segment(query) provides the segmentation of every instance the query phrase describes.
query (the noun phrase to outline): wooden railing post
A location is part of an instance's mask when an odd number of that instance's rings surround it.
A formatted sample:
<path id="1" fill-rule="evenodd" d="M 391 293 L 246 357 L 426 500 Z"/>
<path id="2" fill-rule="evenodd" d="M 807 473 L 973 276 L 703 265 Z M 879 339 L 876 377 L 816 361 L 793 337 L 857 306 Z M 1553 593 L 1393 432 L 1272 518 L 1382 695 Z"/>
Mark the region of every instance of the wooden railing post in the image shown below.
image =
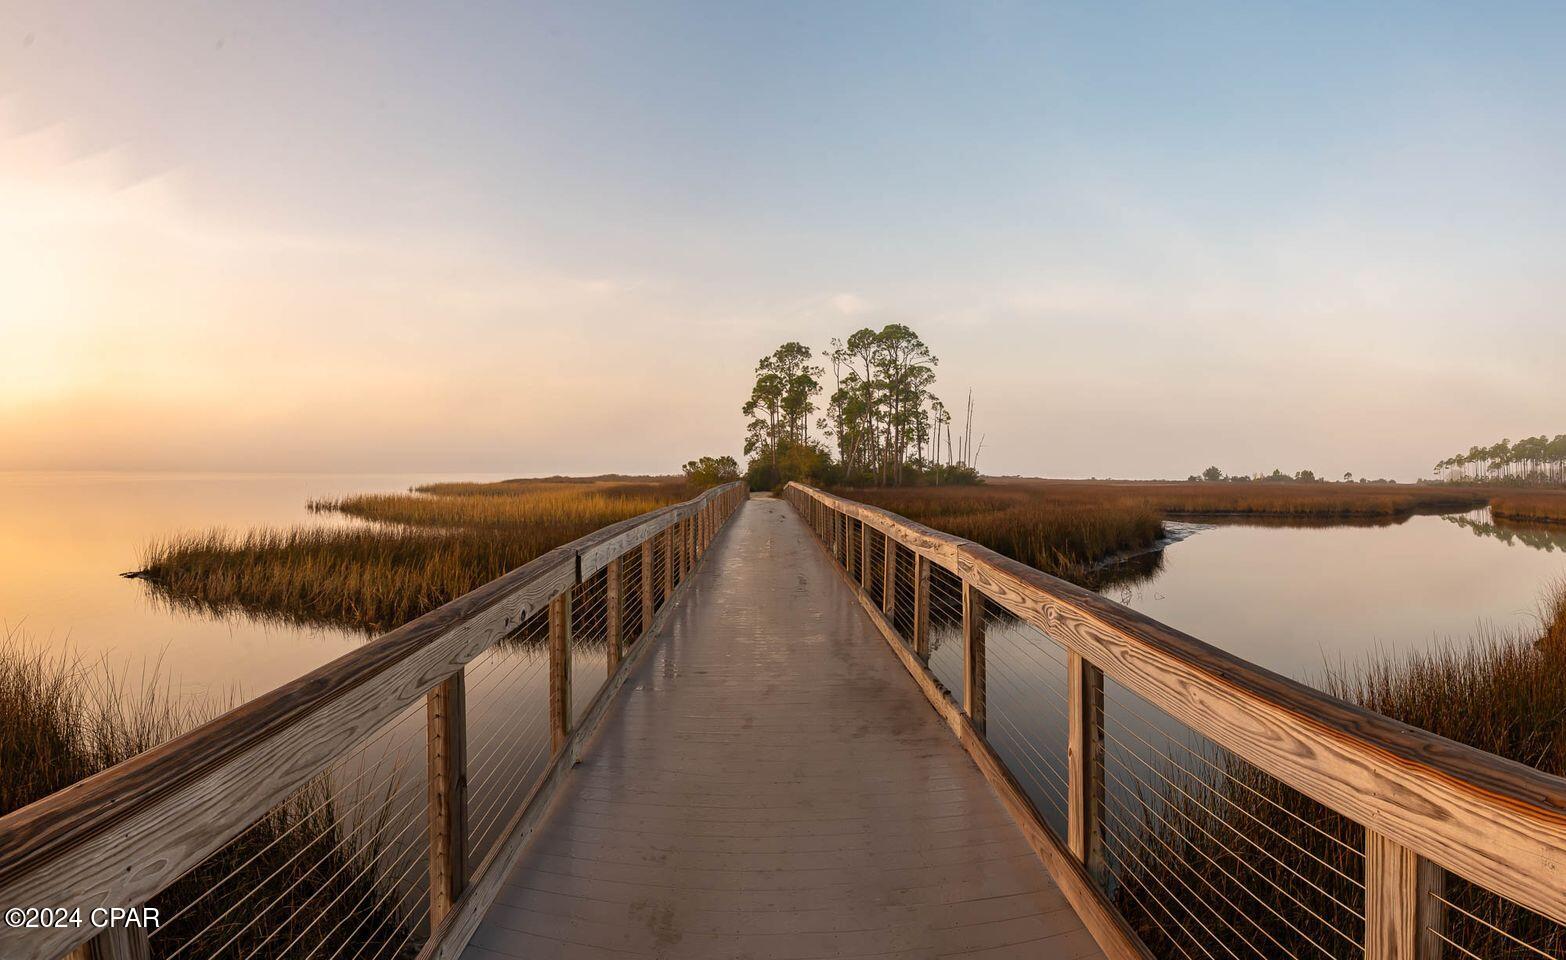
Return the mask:
<path id="1" fill-rule="evenodd" d="M 669 529 L 667 545 L 668 555 L 669 589 L 671 593 L 681 580 L 680 522 L 676 520 Z"/>
<path id="2" fill-rule="evenodd" d="M 1076 652 L 1068 651 L 1068 743 L 1067 747 L 1068 787 L 1068 849 L 1096 879 L 1102 880 L 1105 876 L 1103 855 L 1104 756 L 1103 703 L 1103 674 L 1097 667 Z"/>
<path id="3" fill-rule="evenodd" d="M 930 589 L 931 570 L 929 560 L 921 554 L 916 553 L 914 559 L 914 604 L 912 630 L 913 653 L 928 664 L 930 653 L 929 649 Z"/>
<path id="4" fill-rule="evenodd" d="M 65 956 L 64 960 L 151 960 L 151 949 L 147 929 L 143 927 L 112 927 L 104 930 Z"/>
<path id="5" fill-rule="evenodd" d="M 550 723 L 552 752 L 558 752 L 566 742 L 571 728 L 571 649 L 572 615 L 571 593 L 567 591 L 551 600 L 549 608 L 549 668 Z"/>
<path id="6" fill-rule="evenodd" d="M 460 670 L 430 690 L 427 696 L 427 751 L 430 923 L 437 926 L 461 896 L 468 880 L 466 807 L 467 803 L 465 673 Z"/>
<path id="7" fill-rule="evenodd" d="M 964 645 L 964 707 L 975 729 L 982 735 L 986 730 L 985 625 L 984 621 L 985 595 L 971 584 L 963 582 L 962 606 Z"/>
<path id="8" fill-rule="evenodd" d="M 1442 960 L 1447 930 L 1447 909 L 1443 899 L 1446 895 L 1446 871 L 1430 861 L 1420 857 L 1416 912 L 1419 941 L 1417 957 L 1421 960 Z"/>
<path id="9" fill-rule="evenodd" d="M 871 583 L 870 542 L 870 528 L 862 519 L 859 523 L 859 581 L 866 594 L 870 593 Z"/>
<path id="10" fill-rule="evenodd" d="M 889 532 L 884 537 L 882 581 L 882 610 L 890 621 L 895 615 L 896 557 L 896 543 Z"/>
<path id="11" fill-rule="evenodd" d="M 607 652 L 607 673 L 613 676 L 624 654 L 623 623 L 622 563 L 621 558 L 617 557 L 608 563 L 605 569 L 606 582 L 605 605 Z"/>
<path id="12" fill-rule="evenodd" d="M 1434 933 L 1444 929 L 1444 908 L 1436 896 L 1444 887 L 1444 872 L 1412 850 L 1368 828 L 1365 833 L 1365 960 L 1433 960 L 1440 956 L 1441 939 Z"/>
<path id="13" fill-rule="evenodd" d="M 652 627 L 655 609 L 654 584 L 655 546 L 654 541 L 650 538 L 643 541 L 640 547 L 640 564 L 639 581 L 641 612 L 641 636 L 649 636 Z"/>
<path id="14" fill-rule="evenodd" d="M 664 601 L 669 601 L 669 595 L 675 593 L 675 528 L 671 525 L 664 532 Z"/>

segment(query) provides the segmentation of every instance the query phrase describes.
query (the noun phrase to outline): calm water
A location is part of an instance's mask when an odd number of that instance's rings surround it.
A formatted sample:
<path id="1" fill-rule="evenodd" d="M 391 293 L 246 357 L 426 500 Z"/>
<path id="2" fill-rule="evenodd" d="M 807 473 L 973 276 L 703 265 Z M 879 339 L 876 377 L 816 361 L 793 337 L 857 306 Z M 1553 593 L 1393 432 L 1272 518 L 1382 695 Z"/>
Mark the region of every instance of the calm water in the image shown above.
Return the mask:
<path id="1" fill-rule="evenodd" d="M 363 634 L 324 628 L 299 628 L 259 622 L 241 615 L 222 618 L 172 610 L 151 596 L 143 583 L 118 576 L 135 568 L 148 541 L 179 531 L 223 527 L 240 531 L 255 525 L 342 524 L 357 520 L 309 514 L 304 505 L 312 498 L 365 492 L 400 491 L 431 480 L 497 480 L 505 475 L 311 475 L 0 473 L 0 637 L 8 631 L 30 645 L 71 651 L 92 663 L 103 658 L 135 688 L 144 675 L 191 697 L 226 703 L 232 697 L 254 697 L 366 642 Z M 470 664 L 468 674 L 469 750 L 474 856 L 482 855 L 548 757 L 546 649 L 537 630 L 524 641 L 497 646 Z M 424 706 L 418 704 L 332 768 L 333 782 L 356 785 L 341 798 L 345 819 L 354 819 L 356 809 L 390 818 L 387 841 L 401 847 L 423 836 L 402 826 L 423 823 Z M 574 639 L 573 701 L 579 714 L 588 706 L 607 669 L 603 640 L 584 631 Z M 358 795 L 383 791 L 368 803 Z"/>
<path id="2" fill-rule="evenodd" d="M 1144 577 L 1134 586 L 1105 590 L 1112 597 L 1248 659 L 1307 681 L 1318 679 L 1326 666 L 1448 641 L 1464 643 L 1484 627 L 1531 630 L 1542 586 L 1566 574 L 1566 529 L 1497 526 L 1479 512 L 1451 517 L 1418 517 L 1390 526 L 1301 528 L 1199 525 L 1157 557 L 1128 560 Z M 192 695 L 254 696 L 353 649 L 364 637 L 338 630 L 299 628 L 173 611 L 150 597 L 142 583 L 118 575 L 136 568 L 147 541 L 182 530 L 274 524 L 353 522 L 308 514 L 309 498 L 372 491 L 398 491 L 431 479 L 499 479 L 411 475 L 0 474 L 0 623 L 32 642 L 107 661 L 132 677 L 156 667 L 163 682 Z M 492 650 L 469 667 L 470 789 L 477 851 L 484 850 L 547 758 L 545 659 L 541 637 Z M 988 644 L 989 738 L 1053 825 L 1064 830 L 1064 653 L 1053 641 L 1014 621 L 995 621 Z M 332 771 L 334 782 L 370 783 L 397 796 L 390 818 L 416 839 L 422 793 L 423 709 L 417 706 Z M 1157 753 L 1182 734 L 1112 682 L 1107 687 L 1106 730 L 1122 781 L 1110 785 L 1116 804 L 1130 804 Z M 951 690 L 961 689 L 960 602 L 955 580 L 939 575 L 932 586 L 932 669 Z M 604 650 L 583 637 L 574 674 L 578 709 L 586 707 L 605 670 Z"/>
<path id="3" fill-rule="evenodd" d="M 177 531 L 270 524 L 345 522 L 307 513 L 307 499 L 355 492 L 398 491 L 433 479 L 499 479 L 495 476 L 0 473 L 0 623 L 37 643 L 63 648 L 134 671 L 160 664 L 163 677 L 183 690 L 256 695 L 339 655 L 364 640 L 360 635 L 325 628 L 297 628 L 171 611 L 120 572 L 135 569 L 146 542 Z M 1453 517 L 1420 516 L 1394 526 L 1295 528 L 1205 525 L 1165 550 L 1151 579 L 1105 593 L 1178 628 L 1269 667 L 1306 680 L 1319 676 L 1325 665 L 1446 640 L 1465 641 L 1482 625 L 1529 628 L 1543 584 L 1566 574 L 1566 528 L 1494 526 L 1484 511 Z"/>
<path id="4" fill-rule="evenodd" d="M 1495 526 L 1486 510 L 1455 516 L 1417 516 L 1392 526 L 1303 528 L 1207 525 L 1164 551 L 1159 571 L 1138 586 L 1106 589 L 1103 593 L 1157 619 L 1254 662 L 1302 680 L 1318 679 L 1326 667 L 1429 647 L 1432 643 L 1467 642 L 1481 629 L 1535 631 L 1540 595 L 1546 584 L 1566 575 L 1566 527 Z"/>
<path id="5" fill-rule="evenodd" d="M 1148 557 L 1129 561 L 1143 577 L 1136 586 L 1105 589 L 1106 595 L 1247 659 L 1308 682 L 1319 682 L 1327 668 L 1446 643 L 1465 644 L 1486 629 L 1537 633 L 1536 606 L 1544 584 L 1566 575 L 1566 529 L 1495 526 L 1485 511 L 1450 517 L 1415 517 L 1391 526 L 1294 528 L 1202 525 L 1164 551 L 1148 574 Z M 986 627 L 988 738 L 1056 831 L 1066 829 L 1066 713 L 1065 652 L 1057 642 L 1008 616 L 995 616 Z M 1105 720 L 1109 806 L 1119 834 L 1129 836 L 1155 806 L 1170 763 L 1200 773 L 1217 755 L 1203 741 L 1118 684 L 1106 680 Z M 932 671 L 950 691 L 962 690 L 960 602 L 955 580 L 937 575 L 932 582 Z"/>
<path id="6" fill-rule="evenodd" d="M 336 657 L 363 641 L 362 636 L 332 629 L 284 627 L 237 617 L 222 619 L 171 611 L 151 598 L 142 583 L 118 576 L 135 568 L 148 541 L 179 531 L 223 527 L 241 530 L 253 525 L 346 522 L 309 515 L 304 506 L 309 498 L 362 492 L 406 490 L 410 485 L 440 479 L 500 479 L 496 477 L 401 475 L 311 475 L 0 473 L 0 632 L 8 629 L 32 643 L 73 650 L 92 661 L 106 656 L 114 669 L 138 678 L 143 668 L 159 667 L 163 678 L 178 689 L 195 694 L 254 696 Z"/>

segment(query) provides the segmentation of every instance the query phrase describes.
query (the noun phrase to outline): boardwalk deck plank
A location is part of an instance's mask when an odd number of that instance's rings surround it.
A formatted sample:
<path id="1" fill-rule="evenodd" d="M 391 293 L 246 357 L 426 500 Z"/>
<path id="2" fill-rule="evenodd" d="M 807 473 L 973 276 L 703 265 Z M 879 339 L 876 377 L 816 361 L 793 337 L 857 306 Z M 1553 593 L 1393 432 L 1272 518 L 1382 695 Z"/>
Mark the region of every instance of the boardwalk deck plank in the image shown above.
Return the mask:
<path id="1" fill-rule="evenodd" d="M 514 867 L 464 955 L 467 960 L 560 957 L 744 957 L 759 960 L 822 957 L 1094 958 L 1103 956 L 970 760 L 946 729 L 786 503 L 759 497 L 750 501 L 720 535 L 656 650 L 640 665 L 531 846 Z"/>

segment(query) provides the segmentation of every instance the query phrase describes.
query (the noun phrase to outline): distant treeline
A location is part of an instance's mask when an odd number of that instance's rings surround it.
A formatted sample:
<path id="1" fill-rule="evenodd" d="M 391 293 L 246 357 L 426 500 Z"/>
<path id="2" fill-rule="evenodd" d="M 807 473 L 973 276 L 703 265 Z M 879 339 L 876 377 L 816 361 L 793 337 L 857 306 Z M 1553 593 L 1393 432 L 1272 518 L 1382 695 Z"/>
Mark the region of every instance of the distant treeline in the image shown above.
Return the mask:
<path id="1" fill-rule="evenodd" d="M 1290 474 L 1276 468 L 1269 474 L 1264 473 L 1229 475 L 1217 466 L 1209 466 L 1200 474 L 1189 475 L 1188 481 L 1228 482 L 1330 482 L 1329 478 L 1317 475 L 1314 471 L 1306 469 Z M 1359 477 L 1357 483 L 1395 483 L 1395 480 L 1380 478 L 1374 480 L 1364 477 Z M 1340 479 L 1344 483 L 1356 482 L 1352 472 L 1345 472 Z"/>
<path id="2" fill-rule="evenodd" d="M 1545 435 L 1525 438 L 1513 443 L 1508 438 L 1486 447 L 1472 446 L 1467 453 L 1454 455 L 1435 464 L 1432 472 L 1450 482 L 1497 482 L 1556 484 L 1566 483 L 1566 433 L 1551 438 Z"/>
<path id="3" fill-rule="evenodd" d="M 830 367 L 816 364 L 813 349 L 799 342 L 787 342 L 758 362 L 752 392 L 741 408 L 748 419 L 745 446 L 748 479 L 754 488 L 772 488 L 790 480 L 875 486 L 977 482 L 977 457 L 983 446 L 983 436 L 975 440 L 972 427 L 973 401 L 968 395 L 961 429 L 955 428 L 953 414 L 932 391 L 938 359 L 914 330 L 902 324 L 889 324 L 880 329 L 862 328 L 843 340 L 833 339 L 830 348 L 819 355 Z M 817 404 L 829 368 L 832 379 L 824 408 Z"/>

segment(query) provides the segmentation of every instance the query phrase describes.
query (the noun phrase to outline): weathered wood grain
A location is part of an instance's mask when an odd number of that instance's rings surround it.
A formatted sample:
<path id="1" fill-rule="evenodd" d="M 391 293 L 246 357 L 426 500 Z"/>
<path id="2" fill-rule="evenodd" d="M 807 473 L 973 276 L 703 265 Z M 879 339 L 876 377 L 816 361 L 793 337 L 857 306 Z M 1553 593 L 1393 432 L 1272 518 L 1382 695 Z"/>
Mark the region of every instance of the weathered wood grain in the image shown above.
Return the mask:
<path id="1" fill-rule="evenodd" d="M 1418 862 L 1416 924 L 1419 940 L 1416 950 L 1417 960 L 1441 960 L 1445 954 L 1445 938 L 1448 934 L 1448 911 L 1443 899 L 1446 895 L 1446 873 L 1438 865 L 1420 857 Z"/>
<path id="2" fill-rule="evenodd" d="M 467 880 L 467 775 L 465 671 L 458 671 L 434 687 L 427 695 L 428 834 L 429 838 L 428 861 L 431 923 L 438 923 L 461 895 Z"/>
<path id="3" fill-rule="evenodd" d="M 650 642 L 659 626 L 672 612 L 671 604 L 660 611 L 645 642 L 636 644 L 614 674 L 595 696 L 581 723 L 556 752 L 549 768 L 523 799 L 496 842 L 476 871 L 466 894 L 441 923 L 432 923 L 432 935 L 418 955 L 417 960 L 450 960 L 459 956 L 492 903 L 508 869 L 528 843 L 558 795 L 562 781 L 574 763 L 579 750 L 587 748 L 609 705 L 635 666 L 655 644 Z"/>
<path id="4" fill-rule="evenodd" d="M 981 733 L 973 726 L 962 707 L 952 700 L 925 662 L 902 639 L 894 626 L 875 605 L 863 590 L 856 595 L 878 631 L 985 777 L 1045 867 L 1106 957 L 1116 960 L 1152 960 L 1152 956 L 1116 908 L 1106 898 L 1078 860 L 1063 846 L 1018 782 Z M 829 558 L 833 557 L 828 542 L 818 541 Z"/>
<path id="5" fill-rule="evenodd" d="M 71 952 L 66 960 L 151 960 L 151 947 L 146 927 L 113 927 L 104 930 Z"/>
<path id="6" fill-rule="evenodd" d="M 867 526 L 860 526 L 860 577 L 860 586 L 867 590 L 871 588 L 871 532 Z"/>
<path id="7" fill-rule="evenodd" d="M 1566 780 L 1375 714 L 1252 664 L 1109 600 L 957 537 L 935 531 L 891 513 L 795 484 L 792 489 L 859 518 L 983 590 L 988 598 L 1040 629 L 1161 710 L 1297 790 L 1449 870 L 1560 922 L 1566 922 Z"/>
<path id="8" fill-rule="evenodd" d="M 883 536 L 882 600 L 882 612 L 890 619 L 895 616 L 896 602 L 896 543 L 890 536 Z"/>
<path id="9" fill-rule="evenodd" d="M 1068 792 L 1068 824 L 1067 847 L 1084 866 L 1090 875 L 1101 880 L 1105 877 L 1103 842 L 1104 774 L 1103 673 L 1075 652 L 1067 652 L 1068 714 L 1067 778 Z"/>
<path id="10" fill-rule="evenodd" d="M 974 729 L 983 735 L 987 727 L 987 696 L 985 634 L 985 598 L 981 591 L 969 584 L 964 584 L 962 592 L 962 619 L 964 668 L 963 673 L 964 708 Z"/>
<path id="11" fill-rule="evenodd" d="M 549 682 L 549 717 L 552 751 L 557 752 L 563 747 L 570 733 L 572 717 L 571 693 L 572 677 L 572 625 L 573 613 L 571 596 L 568 591 L 556 597 L 550 602 L 548 622 Z"/>
<path id="12" fill-rule="evenodd" d="M 655 543 L 650 539 L 643 542 L 640 546 L 639 585 L 639 597 L 641 613 L 640 620 L 641 633 L 637 639 L 647 636 L 653 620 L 655 601 L 654 569 L 655 565 Z"/>
<path id="13" fill-rule="evenodd" d="M 607 671 L 612 676 L 623 656 L 623 635 L 622 625 L 624 601 L 622 591 L 622 564 L 620 558 L 616 556 L 605 568 L 605 615 L 607 654 Z"/>
<path id="14" fill-rule="evenodd" d="M 675 549 L 674 532 L 672 526 L 663 532 L 661 537 L 664 561 L 663 566 L 663 581 L 662 588 L 663 596 L 667 597 L 672 594 L 674 583 Z"/>
<path id="15" fill-rule="evenodd" d="M 376 730 L 425 698 L 425 694 L 577 582 L 582 552 L 647 522 L 646 515 L 569 543 L 391 632 L 180 737 L 0 819 L 0 902 L 91 907 L 141 905 Z M 11 958 L 55 957 L 86 941 L 89 932 L 70 928 L 41 931 L 0 928 L 0 956 Z M 731 501 L 743 485 L 735 484 L 710 494 Z M 670 510 L 654 511 L 654 522 Z"/>
<path id="16" fill-rule="evenodd" d="M 431 923 L 432 933 L 416 960 L 454 960 L 460 955 L 495 898 L 512 864 L 527 846 L 559 794 L 563 780 L 579 754 L 592 749 L 592 741 L 618 692 L 655 645 L 653 640 L 674 615 L 685 590 L 683 583 L 654 615 L 650 613 L 644 620 L 643 638 L 633 646 L 594 697 L 579 723 L 556 752 L 553 761 L 512 815 L 494 845 L 475 871 L 463 897 L 441 923 Z M 732 514 L 745 488 L 731 484 L 720 501 L 719 528 Z M 651 584 L 650 540 L 641 543 L 644 587 Z M 650 603 L 651 592 L 643 590 L 644 605 Z"/>
<path id="17" fill-rule="evenodd" d="M 692 579 L 700 605 L 683 604 L 658 649 L 628 682 L 582 765 L 573 770 L 562 797 L 509 877 L 464 957 L 774 958 L 1101 957 L 1088 935 L 971 763 L 860 613 L 857 602 L 781 503 L 758 499 L 746 507 L 713 564 Z M 723 853 L 713 851 L 711 827 L 735 812 L 770 836 L 759 845 L 727 836 Z M 852 738 L 838 735 L 845 719 L 861 728 Z M 962 811 L 960 833 L 950 834 L 953 811 Z M 785 746 L 770 732 L 793 731 Z M 859 767 L 863 777 L 836 772 Z"/>
<path id="18" fill-rule="evenodd" d="M 1371 830 L 1367 830 L 1365 836 L 1365 960 L 1416 960 L 1418 901 L 1419 858 L 1413 851 Z"/>
<path id="19" fill-rule="evenodd" d="M 91 907 L 141 905 L 387 722 L 422 702 L 427 691 L 494 643 L 575 580 L 575 555 L 564 546 L 487 586 L 172 741 L 0 819 L 0 902 Z M 10 960 L 54 957 L 86 939 L 83 931 L 68 928 L 43 931 L 0 928 L 0 955 Z"/>
<path id="20" fill-rule="evenodd" d="M 684 519 L 711 505 L 732 497 L 742 484 L 735 482 L 710 489 L 688 502 L 669 506 L 606 527 L 583 538 L 578 549 L 580 556 L 580 575 L 584 580 L 605 567 L 612 560 Z"/>
<path id="21" fill-rule="evenodd" d="M 1367 831 L 1365 841 L 1365 960 L 1439 960 L 1444 951 L 1445 905 L 1432 894 L 1444 891 L 1444 873 L 1437 867 L 1407 848 L 1373 831 Z"/>

